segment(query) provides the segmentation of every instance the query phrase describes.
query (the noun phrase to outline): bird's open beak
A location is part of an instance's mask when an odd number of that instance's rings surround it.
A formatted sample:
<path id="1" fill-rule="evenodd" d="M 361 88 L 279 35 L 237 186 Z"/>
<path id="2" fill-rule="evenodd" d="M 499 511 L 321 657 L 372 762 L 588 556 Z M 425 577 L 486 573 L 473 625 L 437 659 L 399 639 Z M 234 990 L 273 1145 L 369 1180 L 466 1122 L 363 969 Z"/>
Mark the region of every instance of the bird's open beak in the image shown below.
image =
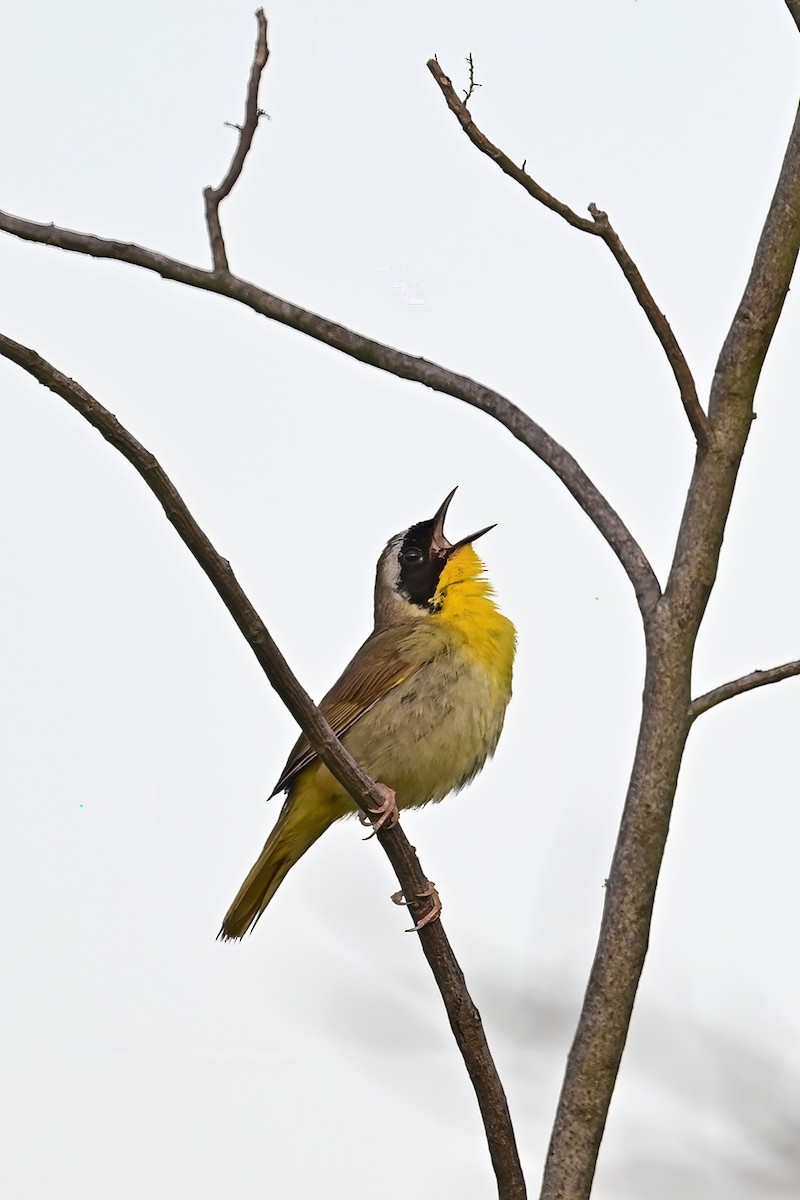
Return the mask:
<path id="1" fill-rule="evenodd" d="M 444 523 L 447 512 L 456 490 L 457 486 L 448 495 L 433 518 L 433 527 L 430 551 L 431 556 L 447 558 L 464 546 L 472 543 L 495 527 L 494 524 L 483 528 L 453 544 L 449 542 L 444 533 Z"/>

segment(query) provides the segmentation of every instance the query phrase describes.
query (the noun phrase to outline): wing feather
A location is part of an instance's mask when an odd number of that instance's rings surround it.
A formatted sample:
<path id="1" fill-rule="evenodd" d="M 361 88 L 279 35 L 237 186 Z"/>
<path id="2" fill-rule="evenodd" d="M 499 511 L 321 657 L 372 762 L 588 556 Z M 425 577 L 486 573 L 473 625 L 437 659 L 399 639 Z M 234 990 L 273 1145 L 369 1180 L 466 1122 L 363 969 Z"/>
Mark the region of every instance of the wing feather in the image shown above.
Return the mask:
<path id="1" fill-rule="evenodd" d="M 393 688 L 406 680 L 418 670 L 422 663 L 412 661 L 408 644 L 408 631 L 398 625 L 373 633 L 359 649 L 338 680 L 319 704 L 319 708 L 339 738 Z M 305 736 L 301 734 L 271 795 L 287 790 L 297 775 L 317 757 Z"/>

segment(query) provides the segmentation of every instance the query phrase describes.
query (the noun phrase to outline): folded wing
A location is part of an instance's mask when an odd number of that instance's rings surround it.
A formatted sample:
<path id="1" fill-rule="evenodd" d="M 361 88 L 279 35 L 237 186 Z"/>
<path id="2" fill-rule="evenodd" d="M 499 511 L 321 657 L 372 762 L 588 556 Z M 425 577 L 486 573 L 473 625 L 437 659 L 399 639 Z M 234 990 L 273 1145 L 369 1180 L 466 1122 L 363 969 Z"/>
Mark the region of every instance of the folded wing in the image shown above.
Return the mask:
<path id="1" fill-rule="evenodd" d="M 412 661 L 407 630 L 400 626 L 393 626 L 372 634 L 357 652 L 337 682 L 320 703 L 319 708 L 339 738 L 392 689 L 412 676 L 424 664 Z M 293 749 L 272 795 L 287 790 L 298 774 L 317 757 L 305 735 L 301 735 Z"/>

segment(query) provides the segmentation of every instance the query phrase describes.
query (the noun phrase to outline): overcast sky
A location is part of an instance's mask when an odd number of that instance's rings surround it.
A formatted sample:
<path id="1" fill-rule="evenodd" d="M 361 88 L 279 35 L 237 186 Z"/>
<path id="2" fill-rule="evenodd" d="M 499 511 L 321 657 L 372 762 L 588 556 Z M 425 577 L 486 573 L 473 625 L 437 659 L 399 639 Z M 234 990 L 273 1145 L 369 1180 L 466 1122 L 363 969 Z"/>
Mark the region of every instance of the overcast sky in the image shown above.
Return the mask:
<path id="1" fill-rule="evenodd" d="M 221 604 L 136 474 L 78 415 L 0 359 L 0 494 L 2 498 L 2 909 L 3 1193 L 24 1200 L 76 1195 L 88 1200 L 348 1197 L 483 1200 L 493 1187 L 476 1106 L 420 950 L 388 896 L 396 886 L 380 848 L 351 821 L 334 828 L 297 867 L 246 944 L 220 946 L 214 934 L 278 812 L 265 804 L 296 731 Z M 500 389 L 565 444 L 621 513 L 664 580 L 694 454 L 691 435 L 663 354 L 606 248 L 541 209 L 466 141 L 424 65 L 433 53 L 461 89 L 471 51 L 479 84 L 471 110 L 486 133 L 567 204 L 605 208 L 675 329 L 705 397 L 719 348 L 741 293 L 796 109 L 800 37 L 781 0 L 416 1 L 399 6 L 278 0 L 268 6 L 271 54 L 260 99 L 269 115 L 223 217 L 232 269 L 291 301 Z M 633 592 L 616 559 L 555 477 L 503 429 L 456 402 L 378 373 L 222 300 L 132 269 L 1 238 L 0 328 L 81 382 L 154 452 L 242 583 L 308 691 L 321 696 L 370 629 L 374 564 L 389 535 L 431 514 L 455 484 L 450 536 L 498 522 L 480 548 L 520 642 L 514 696 L 497 757 L 467 792 L 403 821 L 445 903 L 444 917 L 506 1084 L 532 1193 L 536 1189 L 570 1039 L 591 959 L 639 716 L 644 647 Z M 706 715 L 693 730 L 683 767 L 643 983 L 599 1166 L 597 1200 L 798 1196 L 800 1058 L 798 680 L 744 696 Z M 1 208 L 209 264 L 200 190 L 227 169 L 255 38 L 252 0 L 186 5 L 39 2 L 6 6 L 0 43 Z M 800 655 L 798 563 L 800 307 L 793 292 L 766 363 L 715 592 L 699 640 L 695 691 Z"/>

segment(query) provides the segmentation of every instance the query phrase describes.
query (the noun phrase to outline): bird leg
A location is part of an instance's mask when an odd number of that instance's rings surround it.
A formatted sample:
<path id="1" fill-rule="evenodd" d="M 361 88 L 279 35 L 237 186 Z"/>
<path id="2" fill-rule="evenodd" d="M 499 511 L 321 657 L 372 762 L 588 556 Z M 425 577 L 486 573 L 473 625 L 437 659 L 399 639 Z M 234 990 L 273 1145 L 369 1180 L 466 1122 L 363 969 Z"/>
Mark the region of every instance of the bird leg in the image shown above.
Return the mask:
<path id="1" fill-rule="evenodd" d="M 368 814 L 360 810 L 357 817 L 363 826 L 371 826 L 371 833 L 362 840 L 369 840 L 385 826 L 391 829 L 399 820 L 399 812 L 396 802 L 396 794 L 392 789 L 378 782 L 375 786 L 382 796 L 382 802 L 379 807 L 370 809 Z"/>
<path id="2" fill-rule="evenodd" d="M 443 906 L 435 885 L 429 881 L 426 889 L 421 892 L 416 893 L 415 898 L 421 900 L 429 897 L 431 901 L 431 910 L 424 916 L 410 929 L 405 932 L 417 932 L 440 917 Z M 391 895 L 392 902 L 398 905 L 409 905 L 401 890 Z"/>

